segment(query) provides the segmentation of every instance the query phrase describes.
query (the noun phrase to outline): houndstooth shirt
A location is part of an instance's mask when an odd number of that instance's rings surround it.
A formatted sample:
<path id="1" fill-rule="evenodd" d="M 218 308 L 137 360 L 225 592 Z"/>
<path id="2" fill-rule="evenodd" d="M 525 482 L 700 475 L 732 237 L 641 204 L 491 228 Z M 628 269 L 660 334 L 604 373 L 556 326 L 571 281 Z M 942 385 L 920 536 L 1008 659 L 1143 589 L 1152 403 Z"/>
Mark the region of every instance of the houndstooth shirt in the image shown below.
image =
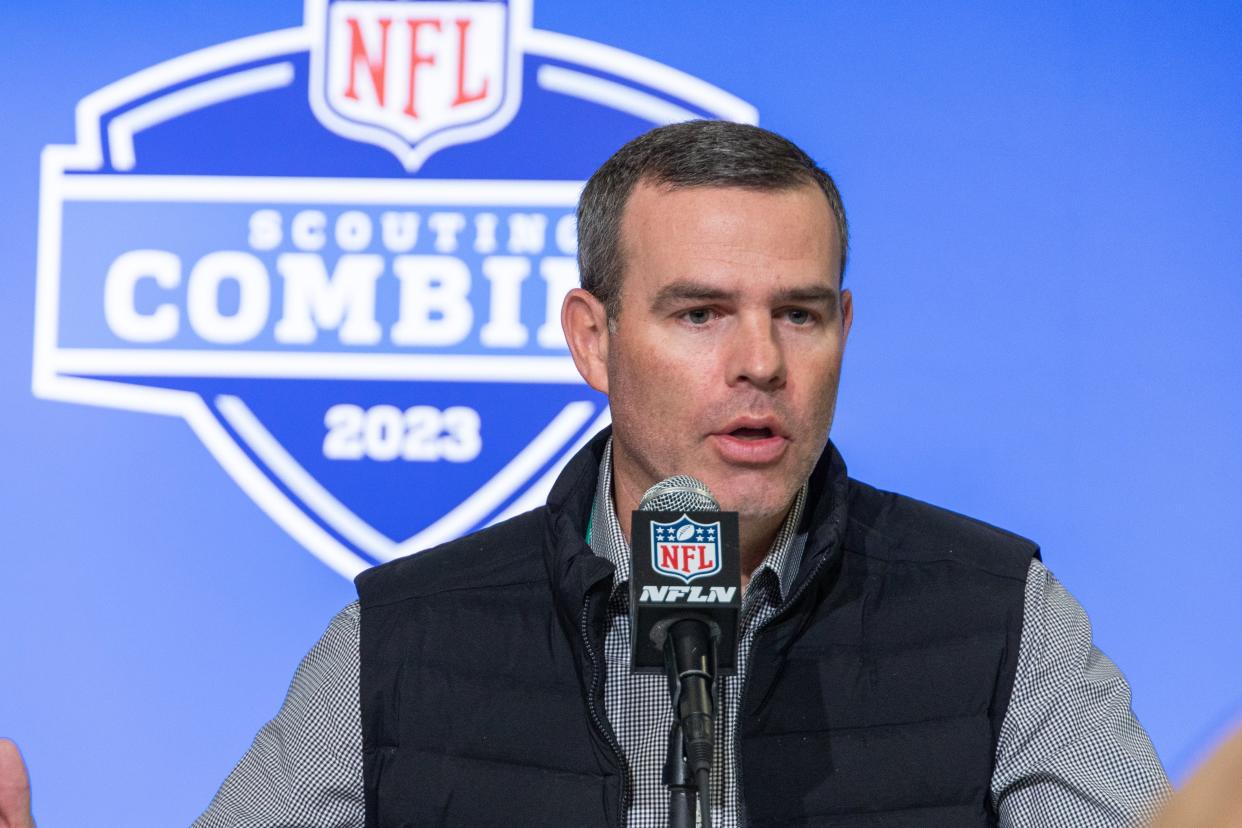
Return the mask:
<path id="1" fill-rule="evenodd" d="M 1092 644 L 1090 623 L 1080 605 L 1038 560 L 1031 561 L 1025 590 L 1023 626 L 1014 688 L 1000 734 L 991 789 L 1002 827 L 1136 826 L 1146 821 L 1169 790 L 1165 773 L 1148 738 L 1131 711 L 1129 686 L 1117 667 Z M 359 690 L 359 608 L 356 601 L 345 607 L 299 666 L 281 710 L 261 731 L 193 828 L 364 828 L 364 805 Z M 663 675 L 630 675 L 628 610 L 629 550 L 612 502 L 610 444 L 601 463 L 592 517 L 591 548 L 617 567 L 607 611 L 605 708 L 626 762 L 629 796 L 626 819 L 627 828 L 662 828 L 667 824 L 668 796 L 661 777 L 673 712 Z M 734 747 L 739 693 L 753 636 L 790 593 L 807 536 L 797 533 L 807 494 L 802 487 L 769 552 L 744 592 L 737 658 L 738 675 L 719 678 L 719 718 L 712 784 L 714 825 L 725 828 L 746 824 L 738 791 Z"/>

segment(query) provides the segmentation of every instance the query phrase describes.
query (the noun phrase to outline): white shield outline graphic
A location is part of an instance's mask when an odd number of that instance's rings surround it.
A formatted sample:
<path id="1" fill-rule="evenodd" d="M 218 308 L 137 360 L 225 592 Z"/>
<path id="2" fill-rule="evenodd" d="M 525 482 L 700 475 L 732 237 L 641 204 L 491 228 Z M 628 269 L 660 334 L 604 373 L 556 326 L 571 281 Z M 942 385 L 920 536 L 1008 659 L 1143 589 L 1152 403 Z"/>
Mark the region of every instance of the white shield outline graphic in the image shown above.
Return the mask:
<path id="1" fill-rule="evenodd" d="M 688 584 L 696 578 L 711 576 L 720 572 L 722 567 L 720 538 L 721 534 L 721 525 L 719 521 L 712 523 L 701 523 L 684 514 L 677 520 L 665 523 L 652 521 L 650 525 L 651 536 L 650 541 L 653 571 L 666 576 L 677 578 Z M 711 534 L 704 545 L 710 545 L 714 550 L 714 562 L 712 567 L 688 575 L 678 570 L 668 568 L 662 565 L 660 559 L 660 544 L 669 542 L 657 538 L 664 529 L 674 533 L 679 525 L 685 528 L 692 526 L 698 528 L 696 534 L 706 531 Z M 689 540 L 678 536 L 675 540 Z"/>
<path id="2" fill-rule="evenodd" d="M 264 453 L 262 429 L 246 430 L 246 413 L 225 395 L 206 397 L 200 393 L 126 382 L 123 377 L 205 375 L 193 371 L 229 369 L 237 376 L 264 375 L 276 362 L 300 377 L 353 379 L 360 377 L 437 380 L 472 372 L 479 380 L 503 372 L 513 377 L 515 363 L 476 357 L 300 353 L 262 354 L 69 347 L 61 339 L 61 267 L 65 205 L 85 202 L 166 200 L 175 189 L 178 198 L 200 202 L 240 199 L 259 202 L 373 198 L 405 204 L 409 194 L 393 188 L 438 186 L 434 181 L 321 178 L 311 179 L 136 174 L 135 137 L 183 115 L 238 98 L 290 87 L 296 76 L 291 59 L 309 53 L 315 36 L 304 27 L 258 34 L 188 53 L 116 81 L 81 99 L 76 109 L 76 144 L 46 146 L 41 159 L 32 392 L 38 398 L 183 418 L 229 476 L 277 525 L 332 569 L 349 579 L 373 563 L 323 527 L 330 524 L 345 538 L 349 516 L 312 513 L 289 498 L 297 471 L 281 473 Z M 556 64 L 539 66 L 537 82 L 542 89 L 629 114 L 655 125 L 704 116 L 754 124 L 759 119 L 753 106 L 697 78 L 611 46 L 553 32 L 529 30 L 521 52 Z M 595 430 L 609 423 L 608 411 L 571 406 L 551 418 L 542 436 L 554 461 L 534 479 L 524 480 L 498 519 L 540 504 L 560 468 Z M 579 381 L 569 357 L 525 357 L 516 365 L 544 382 Z M 581 183 L 562 181 L 522 181 L 537 204 L 562 204 Z M 468 522 L 470 509 L 454 508 L 415 536 L 427 541 L 457 532 Z M 452 181 L 469 191 L 470 204 L 496 194 L 503 181 Z M 512 475 L 536 464 L 540 451 L 511 458 L 505 467 Z M 378 558 L 416 551 L 403 541 Z M 574 435 L 572 425 L 585 419 L 587 425 Z M 298 494 L 306 503 L 314 499 L 309 489 Z"/>
<path id="3" fill-rule="evenodd" d="M 383 147 L 393 153 L 410 173 L 417 171 L 434 152 L 453 145 L 481 140 L 503 129 L 519 110 L 521 100 L 523 43 L 527 40 L 532 14 L 531 0 L 504 0 L 507 5 L 504 88 L 499 107 L 484 118 L 464 124 L 442 128 L 412 143 L 393 130 L 348 118 L 333 107 L 326 93 L 328 73 L 326 56 L 330 0 L 305 0 L 305 29 L 311 37 L 309 98 L 312 110 L 319 121 L 331 131 L 350 139 Z M 436 0 L 393 0 L 393 5 L 415 6 Z"/>

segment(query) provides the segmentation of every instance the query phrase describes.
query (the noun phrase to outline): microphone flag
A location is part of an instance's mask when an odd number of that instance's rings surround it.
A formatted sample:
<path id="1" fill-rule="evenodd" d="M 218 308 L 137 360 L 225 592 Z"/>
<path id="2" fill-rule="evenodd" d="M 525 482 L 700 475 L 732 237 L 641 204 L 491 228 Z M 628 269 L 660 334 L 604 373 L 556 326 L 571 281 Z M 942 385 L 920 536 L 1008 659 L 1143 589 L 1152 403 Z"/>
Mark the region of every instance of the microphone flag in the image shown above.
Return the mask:
<path id="1" fill-rule="evenodd" d="M 740 578 L 740 548 L 737 513 L 714 510 L 633 511 L 631 527 L 632 565 L 630 586 L 632 647 L 631 668 L 634 673 L 665 673 L 663 640 L 670 624 L 689 616 L 704 620 L 718 639 L 718 668 L 721 674 L 731 675 L 735 672 L 738 621 L 741 601 Z"/>

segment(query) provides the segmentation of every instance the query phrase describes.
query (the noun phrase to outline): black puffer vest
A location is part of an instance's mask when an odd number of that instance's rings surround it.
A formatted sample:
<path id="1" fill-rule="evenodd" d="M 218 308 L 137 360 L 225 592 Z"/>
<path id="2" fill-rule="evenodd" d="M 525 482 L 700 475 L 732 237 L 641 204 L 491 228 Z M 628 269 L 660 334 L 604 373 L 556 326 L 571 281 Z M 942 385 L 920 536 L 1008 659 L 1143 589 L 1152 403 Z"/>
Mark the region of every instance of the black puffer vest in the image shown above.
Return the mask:
<path id="1" fill-rule="evenodd" d="M 1033 543 L 981 523 L 849 480 L 840 456 L 829 446 L 813 474 L 807 513 L 808 540 L 801 570 L 785 606 L 754 638 L 737 739 L 739 784 L 749 826 L 939 826 L 995 825 L 989 792 L 997 739 L 1015 675 L 1027 568 L 1037 549 Z M 606 432 L 594 440 L 568 464 L 544 507 L 454 542 L 366 571 L 356 579 L 361 602 L 361 693 L 367 825 L 371 828 L 406 826 L 622 826 L 625 818 L 624 767 L 603 707 L 605 607 L 614 568 L 584 543 Z"/>

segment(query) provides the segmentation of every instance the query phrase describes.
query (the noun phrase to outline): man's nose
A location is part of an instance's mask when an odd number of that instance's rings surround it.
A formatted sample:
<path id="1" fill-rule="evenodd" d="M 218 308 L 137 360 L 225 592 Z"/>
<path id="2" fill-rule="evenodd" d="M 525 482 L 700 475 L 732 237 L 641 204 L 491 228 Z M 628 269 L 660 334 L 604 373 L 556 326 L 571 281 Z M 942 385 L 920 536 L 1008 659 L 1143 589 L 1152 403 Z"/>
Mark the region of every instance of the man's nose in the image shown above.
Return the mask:
<path id="1" fill-rule="evenodd" d="M 731 364 L 729 370 L 729 384 L 747 383 L 763 390 L 772 390 L 783 385 L 786 378 L 786 364 L 784 350 L 775 320 L 766 314 L 762 316 L 741 317 L 731 352 Z"/>

